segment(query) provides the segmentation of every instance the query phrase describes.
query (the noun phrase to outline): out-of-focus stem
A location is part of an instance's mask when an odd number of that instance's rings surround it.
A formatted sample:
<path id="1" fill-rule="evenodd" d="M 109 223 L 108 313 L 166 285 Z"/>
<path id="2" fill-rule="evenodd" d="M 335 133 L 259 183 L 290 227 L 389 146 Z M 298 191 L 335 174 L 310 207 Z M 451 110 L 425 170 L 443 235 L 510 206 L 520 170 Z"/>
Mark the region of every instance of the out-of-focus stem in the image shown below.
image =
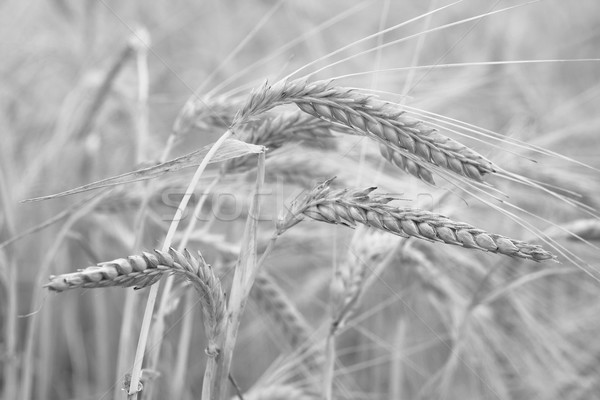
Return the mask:
<path id="1" fill-rule="evenodd" d="M 219 352 L 210 355 L 205 372 L 202 394 L 202 400 L 219 400 L 224 398 L 235 344 L 239 327 L 247 299 L 260 265 L 257 261 L 257 232 L 260 209 L 259 193 L 264 183 L 265 167 L 265 153 L 261 152 L 258 158 L 258 170 L 255 191 L 249 212 L 242 242 L 242 249 L 234 275 L 227 308 L 225 333 L 219 340 Z"/>
<path id="2" fill-rule="evenodd" d="M 153 285 L 150 289 L 143 320 L 131 377 L 129 392 L 129 399 L 137 399 L 138 385 L 140 381 L 142 365 L 148 337 L 149 333 L 151 320 L 158 291 L 158 285 Z M 197 169 L 182 199 L 171 224 L 168 231 L 162 247 L 162 251 L 167 251 L 171 245 L 173 237 L 176 231 L 185 209 L 200 179 L 210 160 L 216 153 L 223 143 L 232 135 L 232 131 L 226 131 L 211 148 Z"/>
<path id="3" fill-rule="evenodd" d="M 170 275 L 166 281 L 164 288 L 161 295 L 161 300 L 155 316 L 155 322 L 152 331 L 152 346 L 149 350 L 149 357 L 148 368 L 154 371 L 157 367 L 164 334 L 165 321 L 172 288 L 175 277 Z M 185 248 L 197 223 L 196 215 L 199 215 L 205 203 L 207 196 L 201 196 L 194 210 L 191 220 L 186 229 L 178 247 L 178 251 L 182 252 Z M 206 188 L 204 193 L 208 195 L 220 181 L 222 175 L 218 175 Z M 152 398 L 151 385 L 149 391 L 146 387 L 144 390 L 145 395 L 148 399 Z M 180 342 L 179 348 L 185 347 L 185 344 Z M 190 325 L 189 330 L 191 327 L 191 322 L 184 320 L 185 323 Z M 183 375 L 183 370 L 177 369 L 178 373 Z M 188 301 L 194 297 L 186 296 Z M 185 319 L 193 319 L 191 315 Z M 182 362 L 178 359 L 178 365 Z M 179 350 L 178 355 L 183 353 Z M 180 398 L 174 395 L 173 398 Z M 191 305 L 191 300 L 187 302 Z"/>
<path id="4" fill-rule="evenodd" d="M 17 356 L 16 352 L 17 338 L 17 316 L 18 308 L 17 303 L 18 299 L 17 292 L 17 270 L 12 253 L 10 248 L 4 254 L 0 253 L 0 263 L 7 262 L 4 267 L 6 279 L 7 302 L 6 319 L 4 331 L 6 359 L 3 372 L 4 382 L 4 387 L 2 398 L 7 399 L 16 398 L 17 390 Z M 15 225 L 12 217 L 14 214 L 10 208 L 10 199 L 3 169 L 0 169 L 0 201 L 5 219 L 5 224 L 8 236 L 11 237 L 15 236 Z"/>
<path id="5" fill-rule="evenodd" d="M 331 331 L 328 335 L 326 340 L 325 353 L 325 360 L 323 372 L 323 393 L 324 399 L 328 400 L 332 400 L 332 393 L 334 373 L 335 359 L 336 355 L 335 346 L 335 333 Z"/>
<path id="6" fill-rule="evenodd" d="M 56 237 L 51 247 L 45 254 L 44 261 L 38 271 L 36 281 L 36 287 L 40 287 L 48 274 L 48 270 L 60 248 L 67 234 L 75 222 L 95 208 L 109 192 L 108 191 L 92 200 L 85 206 L 73 213 L 67 220 Z M 37 325 L 39 318 L 34 314 L 29 317 L 29 325 L 25 340 L 25 349 L 23 359 L 23 370 L 21 384 L 20 398 L 24 400 L 30 400 L 33 380 L 33 369 L 36 363 L 33 361 L 35 346 L 35 336 L 38 331 Z M 35 290 L 33 296 L 31 304 L 32 307 L 39 307 L 42 290 Z"/>

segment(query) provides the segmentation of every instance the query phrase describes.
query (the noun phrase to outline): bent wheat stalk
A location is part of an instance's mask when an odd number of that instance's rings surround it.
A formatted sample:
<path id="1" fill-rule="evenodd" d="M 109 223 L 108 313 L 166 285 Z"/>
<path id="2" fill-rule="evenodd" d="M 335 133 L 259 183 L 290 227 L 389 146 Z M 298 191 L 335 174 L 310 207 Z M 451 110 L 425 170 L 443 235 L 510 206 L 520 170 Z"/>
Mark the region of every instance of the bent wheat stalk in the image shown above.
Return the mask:
<path id="1" fill-rule="evenodd" d="M 551 254 L 540 246 L 509 238 L 498 234 L 490 233 L 466 223 L 454 221 L 442 215 L 418 209 L 400 208 L 387 204 L 395 199 L 371 193 L 377 188 L 332 190 L 330 187 L 331 179 L 315 188 L 294 204 L 286 215 L 278 223 L 278 228 L 284 230 L 298 223 L 306 216 L 318 221 L 355 227 L 359 223 L 405 237 L 412 237 L 495 253 L 537 261 L 542 261 L 556 258 Z"/>

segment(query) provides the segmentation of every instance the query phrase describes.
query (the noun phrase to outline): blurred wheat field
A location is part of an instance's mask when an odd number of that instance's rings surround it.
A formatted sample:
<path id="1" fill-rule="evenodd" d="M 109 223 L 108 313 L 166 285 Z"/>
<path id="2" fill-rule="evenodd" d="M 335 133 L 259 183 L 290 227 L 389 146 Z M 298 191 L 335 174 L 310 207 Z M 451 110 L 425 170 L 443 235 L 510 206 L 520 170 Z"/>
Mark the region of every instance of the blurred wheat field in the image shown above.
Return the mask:
<path id="1" fill-rule="evenodd" d="M 113 2 L 105 0 L 13 2 L 0 4 L 2 71 L 0 170 L 0 338 L 1 386 L 4 399 L 218 398 L 277 399 L 600 399 L 600 329 L 599 203 L 600 5 L 595 1 L 414 1 L 239 1 Z M 343 122 L 352 110 L 377 113 L 376 105 L 384 111 L 364 123 L 382 124 L 392 106 L 451 139 L 433 139 L 430 146 L 458 142 L 467 148 L 442 154 L 462 160 L 454 170 L 422 149 L 409 154 L 401 139 L 421 134 L 409 123 L 395 147 L 372 131 L 358 132 L 355 121 Z M 171 271 L 192 280 L 161 278 L 142 369 L 142 392 L 128 395 L 147 299 L 158 286 L 134 289 L 107 286 L 139 267 L 132 285 L 145 286 Z M 412 231 L 414 215 L 398 217 L 397 230 L 352 213 L 365 205 L 395 215 L 388 207 L 417 208 L 470 225 L 456 225 L 429 214 Z M 225 131 L 244 142 L 226 142 L 201 177 L 172 237 L 167 233 L 199 163 Z M 57 193 L 143 168 L 134 178 L 157 177 L 36 202 L 22 200 Z M 309 101 L 276 84 L 285 78 L 327 83 Z M 205 371 L 215 369 L 227 383 L 225 392 L 207 397 Z M 237 332 L 225 318 L 237 302 L 248 300 Z M 473 176 L 471 151 L 489 161 Z M 76 270 L 118 258 L 124 260 L 85 273 Z M 233 356 L 229 373 L 217 369 L 226 353 Z M 256 111 L 270 93 L 278 107 Z M 261 269 L 247 280 L 237 275 L 244 267 Z M 468 229 L 474 250 L 456 237 Z M 319 103 L 318 97 L 336 96 L 341 104 Z M 558 264 L 539 255 L 542 248 L 556 256 Z M 314 186 L 336 176 L 324 192 Z M 221 348 L 223 337 L 232 332 L 234 339 Z M 160 162 L 179 160 L 162 168 Z"/>

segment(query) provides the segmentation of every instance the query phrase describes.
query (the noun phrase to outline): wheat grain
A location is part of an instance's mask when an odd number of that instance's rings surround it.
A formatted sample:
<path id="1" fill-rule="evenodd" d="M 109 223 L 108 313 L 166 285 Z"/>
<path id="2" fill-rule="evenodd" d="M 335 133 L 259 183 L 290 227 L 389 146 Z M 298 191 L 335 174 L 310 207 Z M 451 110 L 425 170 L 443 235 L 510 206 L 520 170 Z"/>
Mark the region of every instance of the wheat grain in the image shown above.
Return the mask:
<path id="1" fill-rule="evenodd" d="M 240 134 L 240 138 L 249 143 L 264 145 L 272 150 L 282 147 L 285 143 L 301 141 L 308 146 L 327 148 L 331 148 L 331 141 L 325 141 L 324 138 L 332 138 L 330 130 L 336 130 L 345 133 L 356 134 L 355 126 L 349 126 L 326 116 L 306 110 L 301 100 L 294 100 L 302 110 L 310 114 L 288 113 L 269 115 L 259 119 L 251 118 L 244 125 L 244 132 Z M 216 128 L 223 129 L 229 126 L 234 122 L 235 110 L 241 103 L 239 98 L 230 98 L 220 97 L 213 99 L 207 99 L 190 103 L 185 107 L 175 125 L 175 131 L 188 131 L 192 125 L 202 129 Z M 382 155 L 393 164 L 399 167 L 408 173 L 430 184 L 435 184 L 432 173 L 419 163 L 404 156 L 401 152 L 390 147 L 389 143 L 380 144 Z M 248 157 L 242 157 L 225 163 L 225 171 L 230 172 L 248 168 L 252 166 Z M 260 113 L 269 108 L 264 105 L 257 107 L 257 111 L 243 111 L 241 115 Z M 391 141 L 397 146 L 398 139 Z M 475 179 L 480 180 L 480 175 L 475 175 Z M 369 102 L 377 101 L 369 97 Z M 466 166 L 464 171 L 471 171 Z M 404 139 L 405 143 L 411 139 Z M 442 167 L 446 164 L 442 160 Z"/>
<path id="2" fill-rule="evenodd" d="M 380 143 L 380 151 L 381 155 L 393 164 L 404 170 L 406 172 L 430 184 L 435 185 L 435 181 L 431 172 L 420 164 L 404 156 L 400 152 Z"/>
<path id="3" fill-rule="evenodd" d="M 299 108 L 307 113 L 345 127 L 350 128 L 400 152 L 405 157 L 415 162 L 420 161 L 440 167 L 465 177 L 480 181 L 484 175 L 495 172 L 493 164 L 482 156 L 458 142 L 439 133 L 434 129 L 427 127 L 423 122 L 409 118 L 397 106 L 374 98 L 357 90 L 334 86 L 328 81 L 319 81 L 309 84 L 304 78 L 292 81 L 281 81 L 271 86 L 266 85 L 254 91 L 236 117 L 233 126 L 241 126 L 255 116 L 267 111 L 276 106 L 294 102 Z"/>
<path id="4" fill-rule="evenodd" d="M 377 188 L 330 190 L 330 180 L 316 187 L 293 205 L 289 211 L 278 223 L 278 230 L 287 229 L 299 222 L 305 216 L 320 221 L 354 227 L 359 223 L 405 237 L 412 237 L 470 248 L 537 261 L 541 261 L 556 258 L 541 247 L 482 230 L 466 223 L 454 221 L 440 214 L 417 209 L 395 207 L 387 203 L 395 199 L 371 193 Z"/>
<path id="5" fill-rule="evenodd" d="M 204 260 L 201 255 L 196 259 L 186 250 L 183 254 L 171 248 L 167 253 L 154 249 L 154 254 L 145 252 L 140 255 L 135 255 L 91 266 L 73 273 L 63 274 L 50 277 L 50 282 L 45 285 L 49 290 L 60 292 L 76 288 L 133 287 L 138 289 L 151 285 L 166 274 L 180 275 L 190 281 L 196 290 L 200 293 L 206 331 L 209 342 L 208 352 L 216 351 L 214 344 L 216 338 L 222 333 L 226 308 L 225 297 L 219 280 L 215 275 L 212 269 Z"/>

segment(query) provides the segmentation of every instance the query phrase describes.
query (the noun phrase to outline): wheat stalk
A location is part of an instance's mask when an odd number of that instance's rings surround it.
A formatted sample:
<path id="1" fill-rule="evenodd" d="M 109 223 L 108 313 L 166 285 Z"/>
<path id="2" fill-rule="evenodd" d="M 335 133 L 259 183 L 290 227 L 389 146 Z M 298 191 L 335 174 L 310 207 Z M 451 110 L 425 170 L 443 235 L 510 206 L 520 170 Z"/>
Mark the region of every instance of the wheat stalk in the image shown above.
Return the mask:
<path id="1" fill-rule="evenodd" d="M 484 175 L 495 172 L 493 164 L 482 156 L 458 142 L 439 133 L 422 122 L 408 117 L 393 104 L 379 100 L 358 90 L 334 86 L 328 81 L 319 81 L 311 83 L 304 79 L 289 81 L 281 81 L 271 86 L 266 85 L 253 92 L 245 104 L 240 110 L 233 123 L 234 127 L 243 125 L 256 116 L 276 106 L 294 102 L 299 108 L 307 113 L 335 124 L 351 129 L 398 151 L 406 158 L 418 164 L 422 162 L 434 165 L 477 181 L 482 181 Z"/>
<path id="2" fill-rule="evenodd" d="M 442 215 L 418 209 L 396 207 L 389 204 L 394 198 L 371 193 L 377 188 L 331 190 L 329 180 L 315 188 L 294 204 L 288 212 L 278 223 L 278 230 L 285 230 L 301 221 L 305 215 L 318 221 L 355 227 L 359 223 L 405 237 L 412 237 L 475 249 L 537 261 L 542 261 L 556 258 L 540 246 L 528 243 L 485 231 L 466 223 L 454 221 Z"/>

